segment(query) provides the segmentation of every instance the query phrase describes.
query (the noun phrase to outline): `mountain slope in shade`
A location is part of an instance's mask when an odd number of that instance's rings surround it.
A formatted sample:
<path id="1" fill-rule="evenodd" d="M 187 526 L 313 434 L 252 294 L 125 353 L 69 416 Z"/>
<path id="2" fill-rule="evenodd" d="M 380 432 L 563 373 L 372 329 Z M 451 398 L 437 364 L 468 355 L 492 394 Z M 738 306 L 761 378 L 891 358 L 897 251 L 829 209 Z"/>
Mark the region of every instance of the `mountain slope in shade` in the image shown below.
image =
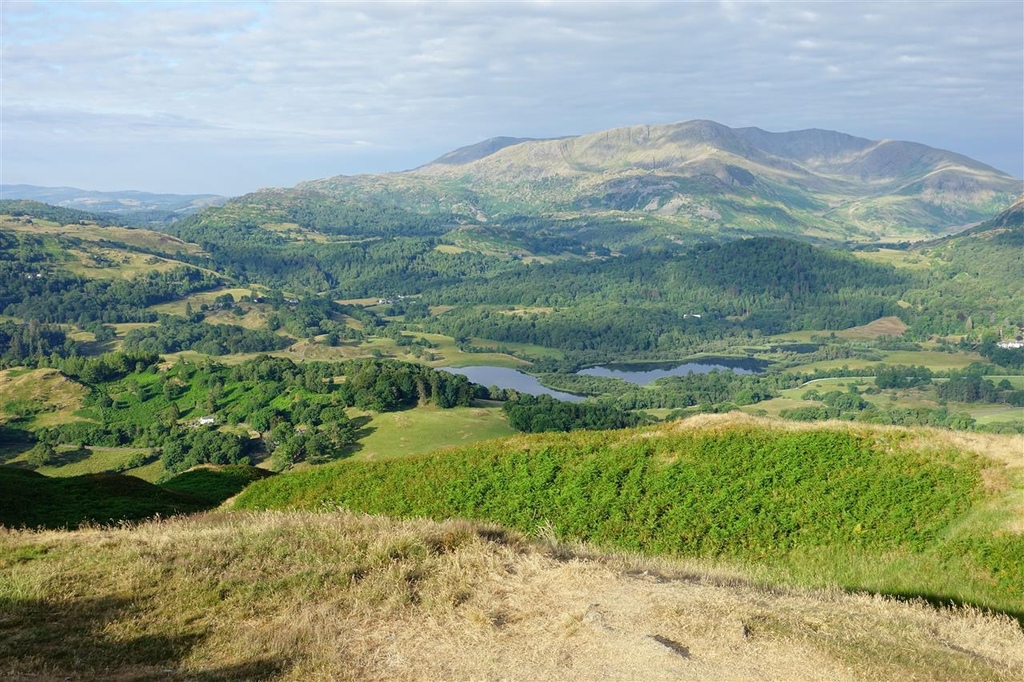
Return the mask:
<path id="1" fill-rule="evenodd" d="M 452 152 L 425 166 L 401 173 L 334 177 L 299 185 L 295 191 L 318 190 L 346 200 L 383 201 L 413 210 L 454 212 L 472 220 L 498 220 L 510 215 L 633 213 L 674 224 L 679 230 L 777 232 L 844 239 L 903 238 L 955 232 L 986 219 L 1008 205 L 1024 188 L 1020 180 L 962 155 L 911 142 L 875 141 L 822 129 L 774 133 L 755 128 L 732 128 L 710 121 L 690 121 L 676 124 L 628 127 L 573 137 L 545 140 L 496 138 Z"/>

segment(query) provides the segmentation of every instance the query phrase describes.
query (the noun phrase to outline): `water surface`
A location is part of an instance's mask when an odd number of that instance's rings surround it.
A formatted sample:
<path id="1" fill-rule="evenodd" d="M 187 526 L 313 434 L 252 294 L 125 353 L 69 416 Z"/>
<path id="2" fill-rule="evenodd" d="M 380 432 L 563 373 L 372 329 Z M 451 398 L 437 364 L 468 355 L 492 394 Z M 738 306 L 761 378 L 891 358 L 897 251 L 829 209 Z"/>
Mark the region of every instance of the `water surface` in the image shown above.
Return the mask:
<path id="1" fill-rule="evenodd" d="M 702 374 L 714 371 L 729 371 L 739 374 L 750 374 L 762 372 L 768 363 L 752 358 L 741 358 L 707 357 L 696 361 L 681 363 L 677 362 L 661 363 L 616 363 L 596 366 L 581 370 L 577 374 L 621 379 L 637 385 L 647 385 L 659 379 L 674 376 L 684 376 L 691 373 Z"/>
<path id="2" fill-rule="evenodd" d="M 540 383 L 537 378 L 515 369 L 491 366 L 468 366 L 459 368 L 451 367 L 442 367 L 438 369 L 452 373 L 464 375 L 472 382 L 486 387 L 495 386 L 504 389 L 513 389 L 521 393 L 536 395 L 548 395 L 558 399 L 570 402 L 581 402 L 584 397 L 547 388 Z"/>

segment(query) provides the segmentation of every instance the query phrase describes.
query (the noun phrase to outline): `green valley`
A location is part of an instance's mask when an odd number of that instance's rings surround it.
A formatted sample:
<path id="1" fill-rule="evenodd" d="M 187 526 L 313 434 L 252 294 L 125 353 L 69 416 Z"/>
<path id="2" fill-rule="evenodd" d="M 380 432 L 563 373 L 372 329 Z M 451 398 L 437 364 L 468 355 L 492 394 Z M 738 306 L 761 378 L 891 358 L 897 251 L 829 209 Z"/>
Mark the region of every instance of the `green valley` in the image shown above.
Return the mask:
<path id="1" fill-rule="evenodd" d="M 681 625 L 691 589 L 739 658 L 769 655 L 777 669 L 805 677 L 864 664 L 874 678 L 1015 679 L 1020 671 L 1024 510 L 1024 212 L 1020 181 L 952 152 L 812 130 L 780 134 L 697 121 L 548 140 L 498 139 L 460 149 L 409 172 L 329 178 L 221 201 L 212 196 L 160 197 L 144 213 L 92 213 L 25 200 L 0 201 L 0 655 L 12 675 L 227 679 L 494 677 L 509 642 L 592 672 L 572 642 L 610 637 L 671 678 L 694 651 L 713 661 L 708 637 Z M 423 652 L 439 643 L 460 650 L 471 640 L 495 655 L 438 669 Z M 423 664 L 381 662 L 379 640 Z M 530 605 L 543 603 L 566 614 L 556 623 Z M 267 657 L 254 659 L 249 640 L 261 642 Z"/>

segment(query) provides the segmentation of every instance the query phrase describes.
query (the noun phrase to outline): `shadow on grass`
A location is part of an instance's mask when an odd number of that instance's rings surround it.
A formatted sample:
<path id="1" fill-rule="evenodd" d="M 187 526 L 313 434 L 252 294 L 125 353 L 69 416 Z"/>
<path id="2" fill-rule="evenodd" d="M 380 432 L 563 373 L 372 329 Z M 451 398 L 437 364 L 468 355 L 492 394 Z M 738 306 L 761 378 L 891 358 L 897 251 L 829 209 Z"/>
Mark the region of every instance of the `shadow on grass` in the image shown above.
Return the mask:
<path id="1" fill-rule="evenodd" d="M 6 463 L 31 449 L 36 441 L 33 435 L 28 429 L 19 426 L 24 421 L 19 419 L 13 419 L 0 424 L 0 464 Z"/>
<path id="2" fill-rule="evenodd" d="M 147 610 L 146 605 L 132 599 L 101 597 L 56 601 L 29 599 L 0 600 L 0 677 L 26 678 L 39 676 L 51 679 L 154 679 L 182 678 L 206 680 L 274 678 L 286 671 L 286 661 L 259 658 L 236 665 L 208 670 L 192 670 L 183 666 L 193 649 L 207 639 L 208 633 L 195 626 L 184 626 L 181 632 L 120 635 L 118 631 L 131 632 L 116 626 L 121 621 L 134 621 Z"/>
<path id="3" fill-rule="evenodd" d="M 273 475 L 270 471 L 245 465 L 226 465 L 224 466 L 201 466 L 182 473 L 161 484 L 160 487 L 190 495 L 213 507 L 218 505 L 240 492 L 252 482 Z"/>
<path id="4" fill-rule="evenodd" d="M 75 448 L 76 449 L 60 452 L 50 465 L 59 467 L 83 461 L 88 458 L 94 453 L 89 448 L 85 447 Z"/>
<path id="5" fill-rule="evenodd" d="M 885 597 L 889 597 L 901 602 L 908 602 L 923 601 L 936 608 L 943 609 L 961 609 L 966 608 L 977 609 L 990 614 L 999 614 L 1007 616 L 1017 622 L 1020 627 L 1024 628 L 1024 610 L 1012 608 L 995 608 L 983 605 L 949 596 L 921 591 L 907 591 L 875 592 L 870 592 Z"/>
<path id="6" fill-rule="evenodd" d="M 335 461 L 349 458 L 365 448 L 361 441 L 375 432 L 378 428 L 368 425 L 372 422 L 372 417 L 363 415 L 353 418 L 351 422 L 354 429 L 354 441 L 340 449 L 340 455 L 334 458 Z"/>

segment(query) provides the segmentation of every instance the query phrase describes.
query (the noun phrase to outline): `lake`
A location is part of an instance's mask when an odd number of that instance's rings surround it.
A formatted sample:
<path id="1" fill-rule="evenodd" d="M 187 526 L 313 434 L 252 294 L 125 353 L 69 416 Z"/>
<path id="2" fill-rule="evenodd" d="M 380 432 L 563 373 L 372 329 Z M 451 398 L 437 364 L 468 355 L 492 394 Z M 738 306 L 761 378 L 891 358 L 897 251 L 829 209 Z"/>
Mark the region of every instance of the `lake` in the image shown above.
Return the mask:
<path id="1" fill-rule="evenodd" d="M 769 363 L 751 358 L 731 358 L 707 357 L 696 361 L 681 363 L 677 362 L 645 363 L 617 363 L 591 367 L 577 372 L 577 374 L 621 379 L 637 385 L 646 385 L 662 378 L 674 376 L 684 376 L 691 373 L 702 374 L 714 371 L 729 371 L 739 374 L 761 373 Z"/>
<path id="2" fill-rule="evenodd" d="M 519 392 L 534 395 L 548 395 L 558 399 L 570 402 L 581 402 L 585 397 L 554 390 L 544 387 L 535 377 L 515 369 L 490 366 L 470 366 L 461 368 L 449 367 L 440 367 L 439 370 L 464 375 L 472 382 L 486 387 L 495 386 L 504 389 L 513 389 Z"/>

